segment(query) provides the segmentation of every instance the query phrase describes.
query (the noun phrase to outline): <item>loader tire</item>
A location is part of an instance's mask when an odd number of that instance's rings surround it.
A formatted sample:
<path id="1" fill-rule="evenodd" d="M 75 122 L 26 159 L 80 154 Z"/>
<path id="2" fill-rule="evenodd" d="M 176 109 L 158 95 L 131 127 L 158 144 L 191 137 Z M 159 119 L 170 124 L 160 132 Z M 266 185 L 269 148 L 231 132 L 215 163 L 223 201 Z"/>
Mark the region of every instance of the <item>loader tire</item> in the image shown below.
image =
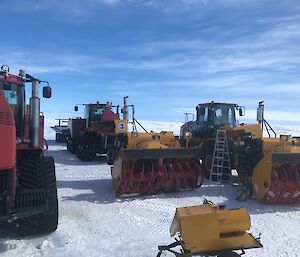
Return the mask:
<path id="1" fill-rule="evenodd" d="M 61 133 L 56 133 L 56 142 L 60 143 L 64 143 L 65 141 L 65 139 Z"/>
<path id="2" fill-rule="evenodd" d="M 67 140 L 67 149 L 71 154 L 75 154 L 76 152 L 76 147 L 73 141 L 74 140 L 68 139 Z"/>
<path id="3" fill-rule="evenodd" d="M 214 150 L 213 145 L 208 145 L 204 147 L 202 157 L 202 162 L 204 169 L 205 178 L 208 179 L 210 178 L 210 174 L 211 168 L 213 157 L 213 152 Z"/>
<path id="4" fill-rule="evenodd" d="M 41 168 L 42 166 L 41 172 L 44 176 L 44 183 L 40 187 L 45 187 L 46 193 L 47 210 L 43 213 L 34 215 L 17 221 L 17 230 L 19 234 L 24 235 L 28 235 L 41 234 L 53 232 L 57 229 L 58 221 L 58 208 L 57 189 L 55 171 L 54 161 L 53 157 L 44 157 L 42 163 Z"/>
<path id="5" fill-rule="evenodd" d="M 116 157 L 117 153 L 117 149 L 113 148 L 112 148 L 108 150 L 107 153 L 107 164 L 109 165 L 113 165 L 114 163 L 114 161 Z"/>
<path id="6" fill-rule="evenodd" d="M 90 150 L 89 146 L 79 146 L 77 150 L 77 155 L 78 159 L 79 159 L 84 162 L 89 162 L 93 161 L 95 157 L 95 153 L 94 152 Z"/>
<path id="7" fill-rule="evenodd" d="M 55 136 L 55 141 L 59 143 L 59 133 L 56 133 Z"/>

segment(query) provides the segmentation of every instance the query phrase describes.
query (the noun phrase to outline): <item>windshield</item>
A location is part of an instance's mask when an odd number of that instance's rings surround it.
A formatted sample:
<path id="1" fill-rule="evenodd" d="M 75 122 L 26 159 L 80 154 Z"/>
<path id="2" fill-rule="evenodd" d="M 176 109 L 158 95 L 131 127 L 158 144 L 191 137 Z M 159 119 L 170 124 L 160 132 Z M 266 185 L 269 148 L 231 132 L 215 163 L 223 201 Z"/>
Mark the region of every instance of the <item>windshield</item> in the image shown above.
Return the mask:
<path id="1" fill-rule="evenodd" d="M 91 110 L 91 120 L 94 121 L 101 121 L 102 117 L 103 110 L 105 109 L 105 106 L 94 106 L 96 107 L 92 107 Z"/>
<path id="2" fill-rule="evenodd" d="M 225 106 L 222 106 L 218 107 L 213 107 L 215 115 L 214 118 L 214 124 L 218 126 L 235 126 L 236 124 L 235 119 L 235 115 L 234 108 L 232 107 Z"/>
<path id="3" fill-rule="evenodd" d="M 86 122 L 87 127 L 90 127 L 91 125 L 91 121 L 100 121 L 102 120 L 103 110 L 107 109 L 111 109 L 112 108 L 108 106 L 103 104 L 99 104 L 97 105 L 86 105 L 85 109 L 84 118 L 85 118 L 87 123 Z"/>
<path id="4" fill-rule="evenodd" d="M 21 136 L 21 133 L 22 129 L 25 110 L 25 101 L 24 86 L 15 84 L 14 83 L 0 82 L 0 89 L 3 93 L 6 98 L 12 109 L 14 114 L 14 118 L 16 122 L 17 136 Z"/>

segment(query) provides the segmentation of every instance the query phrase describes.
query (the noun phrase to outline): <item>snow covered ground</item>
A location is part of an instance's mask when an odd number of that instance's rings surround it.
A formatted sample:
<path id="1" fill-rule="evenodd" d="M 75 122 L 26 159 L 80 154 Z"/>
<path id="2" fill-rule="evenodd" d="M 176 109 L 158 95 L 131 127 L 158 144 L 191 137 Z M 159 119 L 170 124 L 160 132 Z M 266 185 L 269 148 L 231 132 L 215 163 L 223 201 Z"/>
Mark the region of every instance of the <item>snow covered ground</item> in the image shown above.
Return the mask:
<path id="1" fill-rule="evenodd" d="M 0 256 L 63 256 L 150 257 L 156 256 L 158 245 L 170 243 L 174 240 L 169 238 L 169 229 L 176 207 L 190 205 L 201 204 L 204 197 L 218 204 L 226 204 L 230 209 L 242 206 L 247 208 L 251 216 L 252 224 L 251 231 L 256 236 L 262 232 L 261 239 L 264 249 L 247 250 L 246 256 L 281 257 L 279 256 L 295 257 L 300 256 L 300 205 L 265 205 L 252 200 L 242 203 L 235 200 L 236 194 L 236 189 L 229 186 L 224 186 L 219 197 L 217 187 L 212 186 L 208 188 L 206 183 L 199 189 L 194 191 L 163 194 L 141 197 L 116 198 L 112 189 L 110 173 L 110 167 L 102 160 L 86 163 L 81 162 L 73 155 L 67 152 L 64 144 L 59 144 L 54 141 L 54 135 L 47 122 L 46 135 L 49 145 L 49 154 L 55 158 L 59 200 L 59 225 L 57 231 L 51 234 L 38 237 L 17 238 L 13 236 L 9 237 L 1 232 L 0 251 Z M 154 128 L 159 127 L 167 128 L 166 124 L 150 122 Z M 294 132 L 289 130 L 289 134 L 299 134 L 296 128 Z M 286 131 L 283 127 L 282 131 Z"/>

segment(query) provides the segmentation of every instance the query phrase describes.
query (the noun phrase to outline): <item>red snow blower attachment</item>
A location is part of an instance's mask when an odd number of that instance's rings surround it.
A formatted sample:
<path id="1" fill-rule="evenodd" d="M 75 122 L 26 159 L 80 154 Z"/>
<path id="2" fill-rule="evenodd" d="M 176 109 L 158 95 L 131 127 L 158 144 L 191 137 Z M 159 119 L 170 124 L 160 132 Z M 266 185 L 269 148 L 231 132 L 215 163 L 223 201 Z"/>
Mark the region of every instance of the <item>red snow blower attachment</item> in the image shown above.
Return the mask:
<path id="1" fill-rule="evenodd" d="M 198 158 L 200 151 L 196 148 L 181 148 L 178 142 L 175 138 L 172 132 L 150 133 L 134 133 L 127 133 L 127 139 L 128 143 L 125 147 L 120 149 L 114 163 L 112 170 L 113 185 L 116 195 L 121 195 L 136 194 L 140 195 L 147 194 L 152 194 L 160 191 L 167 192 L 192 189 L 200 187 L 204 179 L 203 170 Z"/>
<path id="2" fill-rule="evenodd" d="M 111 170 L 114 190 L 117 196 L 136 194 L 135 195 L 151 194 L 159 192 L 167 192 L 183 190 L 189 190 L 197 188 L 201 186 L 204 178 L 203 168 L 199 161 L 200 152 L 198 148 L 182 148 L 172 132 L 163 131 L 159 133 L 149 132 L 134 118 L 134 105 L 127 105 L 127 97 L 125 97 L 122 112 L 125 120 L 129 119 L 128 107 L 132 107 L 132 121 L 128 124 L 132 124 L 133 132 L 124 133 L 119 139 L 116 148 L 108 152 L 108 163 L 113 165 Z M 138 132 L 136 125 L 137 123 L 145 132 Z"/>

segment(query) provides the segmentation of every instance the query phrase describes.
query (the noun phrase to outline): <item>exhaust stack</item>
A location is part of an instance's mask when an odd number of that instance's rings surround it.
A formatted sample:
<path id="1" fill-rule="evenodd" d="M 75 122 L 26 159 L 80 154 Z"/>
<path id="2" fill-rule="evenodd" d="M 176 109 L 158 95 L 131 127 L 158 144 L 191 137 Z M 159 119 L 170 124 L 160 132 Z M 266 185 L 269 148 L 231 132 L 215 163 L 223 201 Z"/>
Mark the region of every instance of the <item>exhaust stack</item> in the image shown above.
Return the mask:
<path id="1" fill-rule="evenodd" d="M 124 102 L 122 103 L 124 104 L 123 111 L 123 119 L 125 120 L 129 120 L 129 116 L 128 109 L 127 100 L 128 96 L 127 96 L 123 98 Z"/>
<path id="2" fill-rule="evenodd" d="M 39 136 L 39 131 L 40 123 L 39 125 L 40 113 L 40 99 L 38 96 L 38 91 L 39 81 L 35 80 L 33 81 L 32 82 L 32 95 L 30 99 L 30 104 L 29 123 L 29 133 L 30 143 L 31 147 L 36 148 L 40 147 Z"/>

